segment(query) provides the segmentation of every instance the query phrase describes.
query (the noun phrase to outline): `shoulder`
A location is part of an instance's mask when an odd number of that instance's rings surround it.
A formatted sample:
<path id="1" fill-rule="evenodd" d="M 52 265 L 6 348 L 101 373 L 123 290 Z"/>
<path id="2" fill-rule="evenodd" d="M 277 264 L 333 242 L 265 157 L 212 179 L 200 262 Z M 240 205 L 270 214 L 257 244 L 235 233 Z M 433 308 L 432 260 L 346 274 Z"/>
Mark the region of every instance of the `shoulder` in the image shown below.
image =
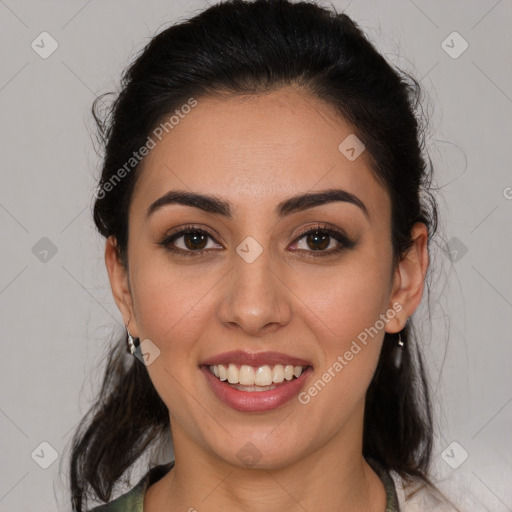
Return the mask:
<path id="1" fill-rule="evenodd" d="M 150 469 L 139 481 L 132 489 L 118 497 L 109 503 L 97 506 L 87 512 L 143 512 L 143 508 L 144 498 L 147 488 L 165 475 L 174 465 L 174 461 L 156 466 Z"/>
<path id="2" fill-rule="evenodd" d="M 115 499 L 109 503 L 95 507 L 88 512 L 143 512 L 143 507 L 144 493 L 143 484 L 140 482 L 129 491 Z"/>
<path id="3" fill-rule="evenodd" d="M 389 472 L 394 481 L 400 509 L 399 507 L 400 512 L 423 512 L 427 510 L 430 512 L 460 512 L 436 487 L 432 486 L 418 478 L 411 478 L 406 481 L 393 471 Z"/>

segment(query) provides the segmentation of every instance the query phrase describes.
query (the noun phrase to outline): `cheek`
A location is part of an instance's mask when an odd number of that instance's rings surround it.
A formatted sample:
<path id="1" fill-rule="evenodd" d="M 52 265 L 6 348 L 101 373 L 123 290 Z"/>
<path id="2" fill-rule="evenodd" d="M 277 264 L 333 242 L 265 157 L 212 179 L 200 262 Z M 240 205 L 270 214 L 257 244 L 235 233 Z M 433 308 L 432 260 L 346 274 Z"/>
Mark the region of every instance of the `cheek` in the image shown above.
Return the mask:
<path id="1" fill-rule="evenodd" d="M 386 322 L 395 317 L 395 310 L 386 310 L 389 302 L 390 285 L 389 280 L 391 264 L 384 258 L 369 257 L 361 255 L 346 265 L 329 274 L 319 272 L 310 280 L 302 280 L 302 284 L 297 286 L 297 295 L 305 298 L 300 314 L 307 323 L 308 330 L 314 333 L 318 344 L 319 364 L 316 377 L 320 379 L 316 390 L 311 390 L 313 395 L 321 390 L 323 397 L 319 402 L 326 404 L 336 402 L 340 406 L 339 413 L 343 414 L 342 407 L 354 405 L 363 397 L 370 382 L 378 361 L 382 344 Z"/>
<path id="2" fill-rule="evenodd" d="M 199 397 L 193 398 L 195 391 L 191 388 L 198 376 L 194 374 L 201 356 L 197 341 L 205 337 L 206 319 L 212 315 L 212 311 L 205 311 L 209 303 L 206 292 L 212 288 L 216 282 L 204 272 L 204 277 L 198 276 L 198 271 L 191 266 L 186 270 L 173 267 L 168 261 L 164 264 L 156 258 L 146 258 L 144 265 L 139 265 L 132 288 L 135 310 L 141 339 L 150 339 L 159 349 L 159 357 L 146 368 L 157 392 L 173 415 L 179 417 L 181 422 L 186 423 L 188 415 L 184 412 L 196 407 Z"/>
<path id="3" fill-rule="evenodd" d="M 353 273 L 351 279 L 347 278 L 342 281 L 330 282 L 330 294 L 317 296 L 314 310 L 318 315 L 309 315 L 309 330 L 314 332 L 317 343 L 316 351 L 319 357 L 319 363 L 309 384 L 299 396 L 300 403 L 304 405 L 304 413 L 311 432 L 322 429 L 327 436 L 335 434 L 353 415 L 364 399 L 378 362 L 384 335 L 382 328 L 381 314 L 385 313 L 385 294 L 381 292 L 385 284 L 376 281 L 376 275 L 367 280 L 358 280 Z"/>
<path id="4" fill-rule="evenodd" d="M 201 351 L 201 340 L 209 342 L 208 332 L 215 318 L 214 302 L 213 297 L 222 283 L 222 277 L 226 271 L 218 266 L 192 261 L 193 257 L 179 264 L 174 261 L 164 251 L 152 249 L 135 249 L 133 256 L 132 294 L 140 339 L 149 339 L 159 348 L 161 357 L 157 364 L 148 366 L 148 372 L 156 374 L 158 369 L 163 367 L 180 381 L 190 380 L 192 369 L 204 355 Z M 166 386 L 174 386 L 172 382 L 167 382 Z"/>
<path id="5" fill-rule="evenodd" d="M 163 353 L 173 352 L 173 363 L 192 361 L 197 365 L 197 358 L 195 342 L 204 335 L 205 321 L 212 316 L 210 295 L 222 274 L 203 266 L 199 271 L 200 265 L 176 265 L 163 255 L 141 253 L 139 258 L 134 258 L 133 268 L 137 269 L 132 278 L 132 292 L 135 312 L 141 338 L 147 338 L 154 342 Z"/>
<path id="6" fill-rule="evenodd" d="M 329 270 L 319 269 L 298 275 L 290 286 L 302 302 L 302 314 L 307 316 L 312 325 L 316 325 L 315 330 L 323 333 L 323 339 L 330 340 L 330 343 L 341 348 L 357 337 L 359 333 L 374 325 L 388 305 L 390 290 L 390 265 L 385 258 L 379 258 L 360 253 L 355 253 L 343 263 Z"/>

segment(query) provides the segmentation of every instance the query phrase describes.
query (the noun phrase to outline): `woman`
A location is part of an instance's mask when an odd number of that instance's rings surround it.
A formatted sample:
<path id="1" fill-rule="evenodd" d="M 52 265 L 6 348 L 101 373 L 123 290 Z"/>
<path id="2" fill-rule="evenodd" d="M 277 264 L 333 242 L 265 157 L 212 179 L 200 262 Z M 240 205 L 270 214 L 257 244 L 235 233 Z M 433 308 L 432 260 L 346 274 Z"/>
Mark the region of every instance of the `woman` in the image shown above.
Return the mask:
<path id="1" fill-rule="evenodd" d="M 436 230 L 436 204 L 429 191 L 430 170 L 423 153 L 422 132 L 417 117 L 419 83 L 389 65 L 350 18 L 307 2 L 233 0 L 213 6 L 186 22 L 169 27 L 153 39 L 123 76 L 123 87 L 102 130 L 107 149 L 94 209 L 95 224 L 106 239 L 105 260 L 113 293 L 128 333 L 111 351 L 100 396 L 74 437 L 71 461 L 71 486 L 74 511 L 85 511 L 89 496 L 108 503 L 95 511 L 255 510 L 276 511 L 315 510 L 386 511 L 435 509 L 438 498 L 428 476 L 433 437 L 428 387 L 410 319 L 423 297 L 428 267 L 428 245 Z M 152 466 L 132 490 L 112 501 L 114 484 L 150 448 L 163 450 L 172 441 L 174 460 Z"/>

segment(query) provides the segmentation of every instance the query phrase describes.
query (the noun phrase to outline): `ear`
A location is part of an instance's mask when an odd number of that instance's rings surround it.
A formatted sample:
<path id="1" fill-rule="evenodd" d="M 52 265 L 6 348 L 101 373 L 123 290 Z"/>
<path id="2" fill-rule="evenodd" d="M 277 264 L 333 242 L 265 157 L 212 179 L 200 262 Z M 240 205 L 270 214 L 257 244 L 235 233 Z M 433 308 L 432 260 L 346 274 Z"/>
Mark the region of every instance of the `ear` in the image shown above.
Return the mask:
<path id="1" fill-rule="evenodd" d="M 428 229 L 424 223 L 419 222 L 414 224 L 411 231 L 411 235 L 413 242 L 411 246 L 403 256 L 397 265 L 394 275 L 393 283 L 389 307 L 391 308 L 394 303 L 398 314 L 386 324 L 386 332 L 394 333 L 400 331 L 405 325 L 408 319 L 414 312 L 420 303 L 423 293 L 426 273 L 428 268 L 429 259 L 428 254 Z M 396 303 L 400 304 L 402 309 L 396 308 Z"/>
<path id="2" fill-rule="evenodd" d="M 120 261 L 115 237 L 111 236 L 107 239 L 105 251 L 105 262 L 108 273 L 113 296 L 118 307 L 123 317 L 124 324 L 126 327 L 129 321 L 129 333 L 134 337 L 138 337 L 138 329 L 135 317 L 132 298 L 129 283 L 127 270 Z"/>

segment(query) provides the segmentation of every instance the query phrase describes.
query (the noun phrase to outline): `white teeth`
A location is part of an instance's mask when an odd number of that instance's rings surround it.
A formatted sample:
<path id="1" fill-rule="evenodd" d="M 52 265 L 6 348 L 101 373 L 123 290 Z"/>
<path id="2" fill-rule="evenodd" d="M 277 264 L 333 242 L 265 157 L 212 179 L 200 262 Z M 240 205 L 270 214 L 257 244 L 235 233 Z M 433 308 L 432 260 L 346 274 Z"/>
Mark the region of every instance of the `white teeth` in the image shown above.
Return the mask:
<path id="1" fill-rule="evenodd" d="M 227 371 L 227 378 L 228 382 L 232 384 L 236 384 L 239 383 L 239 371 L 237 367 L 233 364 L 229 364 Z"/>
<path id="2" fill-rule="evenodd" d="M 239 375 L 238 380 L 239 384 L 244 385 L 253 385 L 255 382 L 255 373 L 254 369 L 250 366 L 246 365 L 242 365 L 239 371 Z"/>
<path id="3" fill-rule="evenodd" d="M 287 365 L 284 369 L 284 378 L 287 380 L 292 380 L 293 376 L 294 367 L 290 365 Z"/>
<path id="4" fill-rule="evenodd" d="M 259 386 L 264 387 L 284 382 L 292 380 L 294 376 L 298 379 L 304 370 L 303 366 L 284 365 L 278 364 L 273 366 L 265 365 L 258 367 L 253 367 L 249 365 L 241 365 L 240 368 L 235 364 L 231 363 L 227 365 L 220 364 L 209 366 L 210 372 L 222 381 L 227 381 L 231 384 L 245 386 Z"/>
<path id="5" fill-rule="evenodd" d="M 234 384 L 230 386 L 232 387 L 239 390 L 244 391 L 255 392 L 266 391 L 274 389 L 278 386 L 274 385 L 266 386 L 245 386 L 238 384 Z"/>
<path id="6" fill-rule="evenodd" d="M 268 365 L 264 365 L 266 366 L 259 367 L 256 372 L 256 376 L 253 384 L 260 386 L 269 386 L 272 382 L 272 371 Z"/>
<path id="7" fill-rule="evenodd" d="M 218 374 L 218 378 L 222 381 L 226 381 L 227 379 L 227 375 L 226 368 L 222 365 L 214 365 L 214 370 L 216 367 L 219 375 Z"/>
<path id="8" fill-rule="evenodd" d="M 273 369 L 272 376 L 273 374 L 272 381 L 275 383 L 279 383 L 284 381 L 284 370 L 283 365 L 275 365 Z"/>

